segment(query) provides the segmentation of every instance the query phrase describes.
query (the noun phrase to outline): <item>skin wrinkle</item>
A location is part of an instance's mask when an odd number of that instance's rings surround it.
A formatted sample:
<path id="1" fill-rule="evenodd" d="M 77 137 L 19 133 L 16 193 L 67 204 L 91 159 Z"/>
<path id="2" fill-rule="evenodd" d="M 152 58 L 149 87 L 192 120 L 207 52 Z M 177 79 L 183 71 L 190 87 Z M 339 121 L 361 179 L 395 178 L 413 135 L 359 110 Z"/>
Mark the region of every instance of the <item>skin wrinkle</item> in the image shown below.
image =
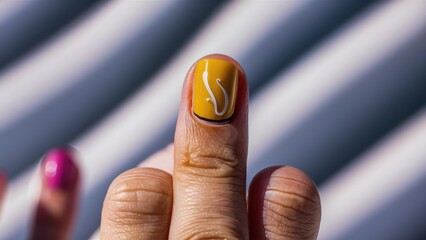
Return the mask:
<path id="1" fill-rule="evenodd" d="M 302 212 L 305 214 L 309 214 L 313 212 L 320 207 L 320 202 L 312 199 L 318 198 L 311 196 L 316 194 L 308 189 L 304 189 L 296 188 L 291 191 L 284 190 L 277 188 L 268 188 L 265 193 L 265 199 L 271 200 L 276 198 L 275 202 L 280 202 L 283 204 L 296 209 L 304 209 L 309 212 Z"/>
<path id="2" fill-rule="evenodd" d="M 279 213 L 268 211 L 265 222 L 265 230 L 270 239 L 283 239 L 282 237 L 288 237 L 284 239 L 310 239 L 306 237 L 312 235 L 311 231 L 314 231 L 312 227 L 309 226 L 305 227 L 298 227 L 301 223 L 294 221 Z M 305 226 L 308 224 L 304 224 Z"/>
<path id="3" fill-rule="evenodd" d="M 131 180 L 136 178 L 142 181 L 143 180 L 150 180 L 155 179 L 158 183 L 162 183 L 166 185 L 170 183 L 166 180 L 169 179 L 164 177 L 165 172 L 161 170 L 152 168 L 143 168 L 145 169 L 149 169 L 150 173 L 151 172 L 149 176 L 145 174 L 141 174 L 137 169 L 141 168 L 137 168 L 135 169 L 131 169 L 124 174 L 120 175 L 121 176 L 113 181 L 118 182 L 127 182 L 127 180 Z M 163 175 L 164 176 L 159 176 L 159 175 Z"/>
<path id="4" fill-rule="evenodd" d="M 168 185 L 167 177 L 165 180 L 163 177 L 159 177 L 154 175 L 155 176 L 147 176 L 139 174 L 130 174 L 123 176 L 120 179 L 114 180 L 119 183 L 119 182 L 123 182 L 125 183 L 129 180 L 135 179 L 136 178 L 141 181 L 144 180 L 149 180 L 156 179 L 154 180 L 160 184 Z"/>
<path id="5" fill-rule="evenodd" d="M 290 184 L 294 183 L 303 185 L 304 186 L 311 189 L 312 187 L 312 183 L 299 180 L 295 178 L 286 177 L 277 175 L 273 176 L 271 176 L 271 181 L 277 182 L 276 181 L 287 183 Z"/>
<path id="6" fill-rule="evenodd" d="M 315 224 L 315 221 L 308 221 L 304 222 L 300 221 L 296 218 L 291 218 L 290 215 L 297 215 L 295 214 L 284 214 L 278 210 L 275 210 L 275 208 L 271 206 L 266 206 L 267 210 L 266 212 L 265 210 L 265 214 L 270 214 L 269 212 L 273 213 L 270 215 L 271 217 L 275 218 L 279 217 L 280 218 L 284 218 L 292 222 L 294 222 L 298 224 L 305 225 Z M 312 218 L 311 216 L 301 217 L 299 215 L 299 218 L 308 219 Z M 282 206 L 281 204 L 278 208 L 280 207 L 287 208 L 287 206 Z M 265 218 L 268 218 L 269 216 L 265 216 Z M 278 205 L 277 203 L 273 203 L 273 204 L 277 204 Z M 294 210 L 293 208 L 290 209 Z M 298 211 L 297 209 L 296 211 Z M 300 211 L 299 212 L 300 214 Z"/>
<path id="7" fill-rule="evenodd" d="M 280 193 L 284 195 L 287 194 L 291 195 L 294 197 L 302 198 L 317 205 L 320 205 L 319 196 L 314 188 L 313 190 L 312 187 L 308 187 L 303 185 L 298 184 L 294 184 L 287 182 L 278 182 L 280 183 L 276 183 L 269 185 L 267 191 L 270 192 L 272 195 L 275 191 L 276 194 L 280 194 Z"/>
<path id="8" fill-rule="evenodd" d="M 107 216 L 113 220 L 122 221 L 126 221 L 132 219 L 140 221 L 141 218 L 145 218 L 148 216 L 166 216 L 172 211 L 164 211 L 168 205 L 171 205 L 171 197 L 164 198 L 165 195 L 158 196 L 153 199 L 145 194 L 142 194 L 143 196 L 139 198 L 133 198 L 133 200 L 123 202 L 119 199 L 109 198 L 107 206 L 108 210 L 108 214 L 112 214 Z"/>
<path id="9" fill-rule="evenodd" d="M 294 236 L 297 239 L 305 239 L 306 237 L 311 235 L 311 230 L 307 230 L 306 228 L 300 228 L 296 227 L 293 225 L 286 225 L 282 224 L 284 225 L 271 225 L 266 228 L 265 231 L 269 232 L 272 234 L 280 235 L 284 233 L 290 235 Z"/>
<path id="10" fill-rule="evenodd" d="M 229 156 L 214 156 L 205 153 L 206 149 L 197 151 L 196 148 L 192 148 L 193 150 L 189 152 L 184 152 L 175 156 L 180 162 L 174 169 L 178 171 L 185 172 L 185 174 L 194 175 L 201 177 L 206 177 L 204 176 L 222 178 L 233 177 L 237 175 L 246 174 L 241 172 L 245 171 L 245 168 L 243 171 L 241 164 L 237 163 L 240 161 L 236 157 L 234 153 L 227 153 L 223 154 Z"/>
<path id="11" fill-rule="evenodd" d="M 110 194 L 114 197 L 113 200 L 121 200 L 126 201 L 124 200 L 129 199 L 132 193 L 137 194 L 141 192 L 162 195 L 162 196 L 170 198 L 170 194 L 164 191 L 158 190 L 157 188 L 153 189 L 145 187 L 140 188 L 126 189 L 124 188 L 126 187 L 120 187 L 120 190 L 114 192 Z M 135 200 L 131 199 L 130 200 L 129 202 L 133 202 Z M 148 178 L 147 181 L 149 181 Z"/>
<path id="12" fill-rule="evenodd" d="M 105 200 L 103 214 L 103 225 L 108 227 L 103 228 L 107 238 L 119 239 L 130 239 L 139 238 L 143 235 L 143 239 L 157 239 L 168 234 L 162 229 L 167 228 L 170 222 L 172 199 L 172 179 L 169 174 L 160 170 L 147 168 L 136 168 L 125 172 L 116 178 L 111 185 Z"/>
<path id="13" fill-rule="evenodd" d="M 268 211 L 264 213 L 264 218 L 269 221 L 267 226 L 294 226 L 293 228 L 298 228 L 295 226 L 301 225 L 309 225 L 313 223 L 314 222 L 303 222 L 293 219 L 289 216 L 279 211 L 279 209 L 269 208 L 268 207 Z M 308 218 L 304 218 L 304 219 L 308 219 L 311 217 L 306 217 Z"/>
<path id="14" fill-rule="evenodd" d="M 316 211 L 318 211 L 319 207 L 318 205 L 308 204 L 304 201 L 300 202 L 289 202 L 285 197 L 281 197 L 282 199 L 283 200 L 278 200 L 274 198 L 265 197 L 265 203 L 275 204 L 281 207 L 282 208 L 290 209 L 298 213 L 302 216 L 310 216 L 314 217 L 317 215 Z M 309 209 L 311 211 L 306 211 Z M 301 211 L 304 209 L 305 211 Z"/>
<path id="15" fill-rule="evenodd" d="M 305 238 L 305 237 L 310 235 L 310 231 L 309 231 L 305 228 L 300 228 L 293 226 L 285 225 L 287 226 L 277 225 L 273 225 L 275 226 L 269 226 L 266 230 L 270 232 L 279 235 L 284 232 L 287 234 L 290 234 L 299 238 Z"/>
<path id="16" fill-rule="evenodd" d="M 220 235 L 224 236 L 240 236 L 239 230 L 244 226 L 241 222 L 235 220 L 233 217 L 234 214 L 238 214 L 240 210 L 234 211 L 237 209 L 228 208 L 218 209 L 213 207 L 210 209 L 206 209 L 203 211 L 210 211 L 210 214 L 207 215 L 200 218 L 199 212 L 199 208 L 197 208 L 197 205 L 189 205 L 184 209 L 187 213 L 182 221 L 188 223 L 185 228 L 181 233 L 182 240 L 188 238 L 183 236 L 190 234 L 186 231 L 190 230 L 196 236 L 199 234 L 204 234 L 208 232 L 205 227 L 208 226 L 212 226 L 216 232 L 219 230 L 227 230 Z M 221 236 L 219 235 L 210 235 L 216 237 Z M 229 233 L 225 235 L 225 233 Z M 242 210 L 245 211 L 245 209 Z"/>
<path id="17" fill-rule="evenodd" d="M 180 221 L 187 223 L 185 229 L 179 235 L 178 239 L 192 239 L 187 236 L 197 236 L 193 239 L 199 239 L 206 234 L 205 226 L 210 225 L 214 226 L 214 229 L 234 229 L 231 233 L 224 235 L 209 235 L 210 240 L 212 236 L 238 236 L 239 233 L 237 229 L 241 229 L 244 226 L 232 216 L 240 215 L 240 213 L 246 211 L 245 206 L 227 205 L 225 203 L 232 200 L 232 196 L 228 197 L 216 198 L 211 199 L 210 197 L 213 192 L 217 195 L 223 195 L 231 192 L 226 188 L 235 189 L 243 189 L 242 185 L 237 184 L 238 187 L 234 187 L 227 183 L 226 179 L 219 178 L 215 178 L 211 181 L 216 181 L 210 186 L 201 187 L 194 187 L 195 185 L 190 182 L 185 182 L 184 190 L 188 193 L 184 195 L 187 197 L 185 208 L 180 210 L 185 212 L 184 218 L 181 218 Z M 235 193 L 236 196 L 245 196 L 245 191 L 241 190 L 241 194 Z M 192 229 L 192 234 L 188 233 L 186 229 Z M 207 204 L 199 206 L 203 202 L 209 202 Z M 192 200 L 197 197 L 197 201 Z M 231 218 L 229 221 L 223 220 Z M 217 206 L 223 206 L 218 209 Z M 199 217 L 201 213 L 203 216 Z M 201 229 L 198 231 L 195 229 Z"/>
<path id="18" fill-rule="evenodd" d="M 217 133 L 215 129 L 211 129 L 211 127 L 197 127 L 198 131 L 191 128 L 185 129 L 185 135 L 189 135 L 186 141 L 177 141 L 180 142 L 184 142 L 184 146 L 175 146 L 186 151 L 177 152 L 175 157 L 179 162 L 176 167 L 177 170 L 187 173 L 191 173 L 202 176 L 206 175 L 210 176 L 225 177 L 233 175 L 235 172 L 235 168 L 239 169 L 241 164 L 237 153 L 238 149 L 235 149 L 235 141 L 237 141 L 238 136 L 236 133 L 232 138 L 223 137 L 223 132 L 227 132 L 229 131 L 236 132 L 235 128 L 220 129 L 221 133 Z M 208 171 L 200 171 L 200 167 L 202 169 Z M 200 137 L 202 136 L 209 136 L 207 137 Z"/>
<path id="19" fill-rule="evenodd" d="M 266 233 L 267 239 L 273 240 L 275 239 L 280 240 L 284 239 L 288 240 L 293 239 L 297 240 L 304 239 L 310 239 L 312 238 L 308 238 L 295 235 L 287 234 L 289 232 L 281 231 L 277 232 L 268 230 L 266 230 Z"/>
<path id="20" fill-rule="evenodd" d="M 226 202 L 234 199 L 239 196 L 245 196 L 244 186 L 240 182 L 226 183 L 222 178 L 215 178 L 210 181 L 215 183 L 211 186 L 206 186 L 196 187 L 189 181 L 186 182 L 184 187 L 185 195 L 188 199 L 185 205 L 190 205 L 193 203 L 199 207 L 199 202 L 205 201 L 209 203 L 201 208 L 209 208 L 210 205 L 219 206 L 224 206 Z M 229 196 L 229 199 L 225 197 L 216 198 L 209 200 L 212 194 L 218 196 Z M 246 210 L 245 205 L 241 207 L 241 210 Z M 233 195 L 229 195 L 228 192 L 233 192 Z M 200 201 L 195 201 L 192 199 L 197 199 Z M 192 181 L 198 181 L 193 179 Z M 236 207 L 240 208 L 239 206 Z"/>
<path id="21" fill-rule="evenodd" d="M 283 167 L 274 171 L 269 178 L 269 183 L 266 188 L 263 209 L 263 219 L 266 236 L 271 239 L 315 239 L 318 227 L 320 214 L 320 199 L 315 185 L 311 179 L 299 171 L 293 168 Z"/>
<path id="22" fill-rule="evenodd" d="M 234 225 L 236 223 L 223 224 L 219 225 L 208 222 L 201 222 L 201 224 L 197 224 L 191 223 L 182 231 L 176 239 L 234 239 L 240 239 L 235 237 L 240 235 L 239 228 Z"/>

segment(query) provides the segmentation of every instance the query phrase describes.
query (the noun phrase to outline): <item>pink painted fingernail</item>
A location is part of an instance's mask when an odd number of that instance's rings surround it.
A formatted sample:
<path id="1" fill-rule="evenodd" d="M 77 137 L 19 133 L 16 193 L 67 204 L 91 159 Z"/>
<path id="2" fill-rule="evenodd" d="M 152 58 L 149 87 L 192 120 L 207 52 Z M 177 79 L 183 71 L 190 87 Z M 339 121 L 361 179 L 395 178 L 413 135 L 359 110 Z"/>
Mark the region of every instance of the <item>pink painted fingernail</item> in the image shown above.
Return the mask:
<path id="1" fill-rule="evenodd" d="M 76 182 L 78 171 L 76 164 L 74 162 L 74 149 L 67 147 L 61 148 L 56 148 L 49 151 L 45 156 L 43 160 L 42 167 L 42 171 L 44 178 L 44 182 L 49 188 L 58 189 L 69 189 Z"/>

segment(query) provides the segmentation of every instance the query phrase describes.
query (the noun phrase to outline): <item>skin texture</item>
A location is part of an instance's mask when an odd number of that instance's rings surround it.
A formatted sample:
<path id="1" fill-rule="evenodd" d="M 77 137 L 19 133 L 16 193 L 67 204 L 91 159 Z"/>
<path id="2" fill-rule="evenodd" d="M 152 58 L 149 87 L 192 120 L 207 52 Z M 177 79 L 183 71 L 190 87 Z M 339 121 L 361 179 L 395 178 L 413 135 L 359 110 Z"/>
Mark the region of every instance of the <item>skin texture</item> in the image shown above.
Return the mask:
<path id="1" fill-rule="evenodd" d="M 102 214 L 101 239 L 167 239 L 171 213 L 172 209 L 172 179 L 171 175 L 163 171 L 151 168 L 136 168 L 125 172 L 116 178 L 111 185 L 106 196 Z"/>
<path id="2" fill-rule="evenodd" d="M 278 166 L 265 169 L 257 174 L 254 178 L 250 186 L 248 199 L 249 225 L 250 235 L 251 239 L 316 239 L 318 233 L 321 213 L 320 199 L 314 183 L 306 174 L 295 168 L 287 166 L 283 167 Z"/>
<path id="3" fill-rule="evenodd" d="M 223 58 L 239 67 L 239 82 L 234 118 L 224 123 L 216 123 L 208 122 L 198 119 L 192 112 L 192 105 L 193 67 L 187 78 L 182 93 L 181 106 L 175 133 L 174 170 L 174 209 L 183 209 L 183 211 L 173 212 L 171 229 L 170 234 L 177 239 L 205 238 L 232 239 L 244 239 L 248 237 L 247 226 L 248 227 L 245 203 L 245 188 L 248 126 L 247 128 L 247 112 L 248 94 L 247 83 L 245 75 L 235 60 L 222 56 L 215 56 L 219 58 Z"/>
<path id="4" fill-rule="evenodd" d="M 192 107 L 194 65 L 190 68 L 184 83 L 173 148 L 169 147 L 149 158 L 148 164 L 154 166 L 156 161 L 174 161 L 173 175 L 157 169 L 140 167 L 127 171 L 116 178 L 109 188 L 103 207 L 100 234 L 101 239 L 316 239 L 321 215 L 319 195 L 316 186 L 308 176 L 299 170 L 289 167 L 277 167 L 263 171 L 254 179 L 250 188 L 247 207 L 246 194 L 246 166 L 248 139 L 248 86 L 246 77 L 241 67 L 235 60 L 223 55 L 210 55 L 203 58 L 226 60 L 238 67 L 238 92 L 236 100 L 234 116 L 227 122 L 209 122 L 198 118 L 193 114 Z"/>

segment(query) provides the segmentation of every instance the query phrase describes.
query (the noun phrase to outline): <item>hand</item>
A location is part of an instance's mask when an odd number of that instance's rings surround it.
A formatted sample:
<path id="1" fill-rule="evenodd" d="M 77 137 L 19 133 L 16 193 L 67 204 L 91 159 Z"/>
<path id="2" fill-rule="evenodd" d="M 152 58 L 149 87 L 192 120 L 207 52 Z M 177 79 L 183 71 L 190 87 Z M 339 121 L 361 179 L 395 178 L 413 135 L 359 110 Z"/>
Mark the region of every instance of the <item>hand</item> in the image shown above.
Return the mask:
<path id="1" fill-rule="evenodd" d="M 268 168 L 258 173 L 251 183 L 246 202 L 246 164 L 248 141 L 248 89 L 246 77 L 241 67 L 235 60 L 223 55 L 211 55 L 203 58 L 191 67 L 184 83 L 174 145 L 153 156 L 158 161 L 174 161 L 173 175 L 158 169 L 138 167 L 124 172 L 113 181 L 106 196 L 103 207 L 100 234 L 102 239 L 247 239 L 307 239 L 316 239 L 319 227 L 321 207 L 319 195 L 316 186 L 308 176 L 299 170 L 288 166 Z"/>

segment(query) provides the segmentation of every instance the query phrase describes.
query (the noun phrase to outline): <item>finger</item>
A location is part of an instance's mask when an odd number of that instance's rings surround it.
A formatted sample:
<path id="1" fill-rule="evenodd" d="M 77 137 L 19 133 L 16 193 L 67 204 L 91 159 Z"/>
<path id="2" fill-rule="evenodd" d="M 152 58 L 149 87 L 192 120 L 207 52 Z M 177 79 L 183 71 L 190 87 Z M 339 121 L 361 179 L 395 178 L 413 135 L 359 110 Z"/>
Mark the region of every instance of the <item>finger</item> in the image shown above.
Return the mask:
<path id="1" fill-rule="evenodd" d="M 179 115 L 176 128 L 175 139 L 174 158 L 175 162 L 173 175 L 174 181 L 174 196 L 172 220 L 170 234 L 173 239 L 246 239 L 248 235 L 245 193 L 247 144 L 247 119 L 248 89 L 245 75 L 238 63 L 229 57 L 222 55 L 209 55 L 198 61 L 190 70 L 186 78 L 183 89 Z"/>
<path id="2" fill-rule="evenodd" d="M 170 174 L 172 173 L 173 169 L 173 144 L 169 144 L 168 146 L 163 149 L 160 150 L 149 157 L 138 165 L 138 167 L 150 168 L 154 168 L 162 170 Z M 100 239 L 100 231 L 98 228 L 92 235 L 90 238 L 92 240 Z"/>
<path id="3" fill-rule="evenodd" d="M 125 172 L 116 178 L 110 186 L 103 205 L 100 232 L 101 239 L 167 239 L 170 222 L 172 207 L 172 183 L 172 179 L 171 175 L 161 170 L 150 168 L 135 168 Z"/>
<path id="4" fill-rule="evenodd" d="M 250 239 L 316 239 L 319 229 L 321 213 L 320 198 L 316 187 L 312 180 L 305 174 L 299 170 L 291 167 L 274 167 L 268 168 L 262 171 L 255 176 L 250 186 L 248 199 Z"/>
<path id="5" fill-rule="evenodd" d="M 41 166 L 42 186 L 39 203 L 38 203 L 31 236 L 31 239 L 68 239 L 70 234 L 74 219 L 79 191 L 79 171 L 75 163 L 74 157 L 75 151 L 70 148 L 58 148 L 48 152 L 43 160 Z"/>
<path id="6" fill-rule="evenodd" d="M 6 191 L 7 187 L 7 178 L 5 174 L 4 176 L 4 174 L 0 172 L 0 210 L 1 208 Z"/>

